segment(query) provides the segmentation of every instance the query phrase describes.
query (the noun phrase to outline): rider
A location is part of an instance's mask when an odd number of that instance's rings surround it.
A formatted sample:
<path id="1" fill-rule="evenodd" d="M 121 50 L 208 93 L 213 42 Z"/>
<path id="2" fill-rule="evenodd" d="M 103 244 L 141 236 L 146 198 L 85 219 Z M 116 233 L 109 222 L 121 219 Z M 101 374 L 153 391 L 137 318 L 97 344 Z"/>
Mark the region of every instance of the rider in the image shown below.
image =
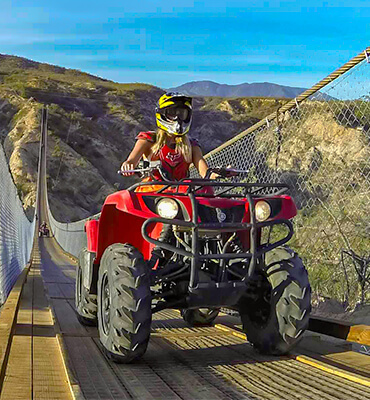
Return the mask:
<path id="1" fill-rule="evenodd" d="M 44 235 L 46 235 L 47 230 L 47 226 L 46 221 L 43 221 L 39 228 L 39 232 Z"/>
<path id="2" fill-rule="evenodd" d="M 197 141 L 188 137 L 188 133 L 192 122 L 192 98 L 176 92 L 170 92 L 161 96 L 156 107 L 156 122 L 158 127 L 157 131 L 141 132 L 136 136 L 137 141 L 133 149 L 126 160 L 121 167 L 122 174 L 126 176 L 132 174 L 124 172 L 130 170 L 135 169 L 140 160 L 143 156 L 148 160 L 153 161 L 160 160 L 162 168 L 165 172 L 169 180 L 180 180 L 187 177 L 190 164 L 193 163 L 201 176 L 205 177 L 208 169 L 208 165 L 203 157 L 201 149 Z M 154 176 L 160 180 L 160 176 Z"/>
<path id="3" fill-rule="evenodd" d="M 133 174 L 124 171 L 134 170 L 143 156 L 150 161 L 160 160 L 162 169 L 168 180 L 180 180 L 188 176 L 190 164 L 193 163 L 201 177 L 205 177 L 208 169 L 208 165 L 203 157 L 201 149 L 197 141 L 188 137 L 188 133 L 192 122 L 192 98 L 180 93 L 174 92 L 170 92 L 161 96 L 157 103 L 156 110 L 156 122 L 158 127 L 157 131 L 141 132 L 136 136 L 137 141 L 126 161 L 122 163 L 121 167 L 122 175 L 127 176 Z M 160 235 L 159 240 L 165 242 L 170 242 L 174 239 L 171 225 L 165 225 Z M 153 267 L 158 259 L 165 259 L 166 255 L 159 247 L 155 247 L 152 253 L 151 263 Z M 154 189 L 147 186 L 138 187 L 138 191 L 151 191 Z M 155 172 L 153 173 L 155 180 L 163 180 L 159 174 Z M 215 174 L 211 174 L 211 179 L 218 176 Z"/>

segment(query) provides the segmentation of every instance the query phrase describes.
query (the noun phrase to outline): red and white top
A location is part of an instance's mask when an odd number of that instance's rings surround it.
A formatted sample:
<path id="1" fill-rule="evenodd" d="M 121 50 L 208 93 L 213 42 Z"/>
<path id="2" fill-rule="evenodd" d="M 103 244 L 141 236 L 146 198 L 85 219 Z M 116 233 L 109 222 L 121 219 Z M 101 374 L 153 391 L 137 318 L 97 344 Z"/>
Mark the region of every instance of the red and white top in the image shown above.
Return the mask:
<path id="1" fill-rule="evenodd" d="M 170 179 L 176 180 L 180 180 L 187 177 L 190 164 L 186 162 L 183 155 L 179 153 L 173 148 L 166 144 L 165 144 L 158 153 L 152 156 L 152 161 L 160 160 L 163 167 L 169 175 Z M 141 132 L 137 135 L 136 139 L 143 139 L 155 144 L 156 138 L 156 132 L 148 131 L 150 132 Z M 192 147 L 200 146 L 197 140 L 189 138 Z M 162 178 L 158 177 L 159 181 Z"/>

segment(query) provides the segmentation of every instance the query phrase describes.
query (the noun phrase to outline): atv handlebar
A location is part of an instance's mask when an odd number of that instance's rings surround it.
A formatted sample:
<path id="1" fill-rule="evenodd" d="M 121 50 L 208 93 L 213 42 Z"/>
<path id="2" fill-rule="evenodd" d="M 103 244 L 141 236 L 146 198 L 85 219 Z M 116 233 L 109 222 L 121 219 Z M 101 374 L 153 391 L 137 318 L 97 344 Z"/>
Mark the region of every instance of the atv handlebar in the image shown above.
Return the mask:
<path id="1" fill-rule="evenodd" d="M 118 170 L 117 173 L 123 176 L 125 176 L 124 174 L 128 173 L 129 174 L 141 174 L 151 172 L 155 169 L 149 168 L 138 168 L 140 169 L 126 170 Z"/>
<path id="2" fill-rule="evenodd" d="M 228 167 L 211 167 L 213 168 L 208 168 L 207 172 L 204 178 L 205 179 L 210 179 L 212 173 L 214 173 L 218 175 L 223 178 L 235 177 L 236 176 L 243 174 L 248 174 L 250 170 L 241 170 Z"/>
<path id="3" fill-rule="evenodd" d="M 228 167 L 212 167 L 207 170 L 204 179 L 210 179 L 212 173 L 216 173 L 219 177 L 224 178 L 234 177 L 243 174 L 248 174 L 250 170 L 244 170 L 236 169 Z M 127 170 L 118 170 L 117 173 L 123 176 L 126 174 L 151 174 L 156 170 L 160 170 L 161 162 L 159 161 L 150 162 L 146 161 L 142 161 L 139 165 L 141 167 L 135 169 Z M 165 177 L 161 174 L 165 181 L 169 181 Z M 182 181 L 189 178 L 184 178 Z"/>
<path id="4" fill-rule="evenodd" d="M 146 173 L 150 174 L 156 170 L 161 165 L 161 161 L 154 161 L 148 162 L 150 161 L 141 161 L 139 164 L 139 168 L 134 169 L 130 170 L 118 170 L 117 173 L 123 176 L 126 176 L 123 174 L 146 174 Z"/>

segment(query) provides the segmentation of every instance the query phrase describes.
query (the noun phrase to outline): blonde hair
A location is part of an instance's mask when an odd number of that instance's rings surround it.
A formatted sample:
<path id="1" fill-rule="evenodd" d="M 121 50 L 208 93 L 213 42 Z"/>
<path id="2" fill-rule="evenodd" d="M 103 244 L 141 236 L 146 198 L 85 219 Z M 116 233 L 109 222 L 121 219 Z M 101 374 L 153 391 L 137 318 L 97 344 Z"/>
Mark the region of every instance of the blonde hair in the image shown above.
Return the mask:
<path id="1" fill-rule="evenodd" d="M 187 163 L 192 164 L 192 147 L 189 139 L 186 134 L 182 136 L 175 136 L 175 150 L 182 155 Z M 162 148 L 166 144 L 166 140 L 168 136 L 167 132 L 159 128 L 156 134 L 156 141 L 151 149 L 153 154 L 157 154 Z"/>

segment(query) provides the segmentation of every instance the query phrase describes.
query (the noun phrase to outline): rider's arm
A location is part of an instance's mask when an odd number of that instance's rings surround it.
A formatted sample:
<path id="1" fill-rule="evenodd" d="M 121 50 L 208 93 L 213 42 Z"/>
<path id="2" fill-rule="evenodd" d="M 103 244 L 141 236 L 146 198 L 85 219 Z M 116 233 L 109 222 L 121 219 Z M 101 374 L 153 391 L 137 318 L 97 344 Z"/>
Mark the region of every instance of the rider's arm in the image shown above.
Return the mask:
<path id="1" fill-rule="evenodd" d="M 207 163 L 203 156 L 202 152 L 199 146 L 193 146 L 192 151 L 192 160 L 194 165 L 203 179 L 206 175 L 208 168 L 209 168 Z M 210 179 L 215 179 L 219 176 L 213 172 L 210 177 Z"/>
<path id="2" fill-rule="evenodd" d="M 207 172 L 208 168 L 208 166 L 204 158 L 201 150 L 199 146 L 193 146 L 192 149 L 192 160 L 194 165 L 198 171 L 202 178 L 204 178 Z"/>
<path id="3" fill-rule="evenodd" d="M 149 156 L 151 148 L 153 144 L 153 143 L 143 139 L 138 139 L 140 140 L 137 140 L 133 149 L 129 155 L 126 161 L 122 163 L 121 168 L 122 173 L 126 170 L 130 170 L 135 169 L 140 160 L 143 155 Z M 128 174 L 126 175 L 130 175 L 132 174 Z"/>

